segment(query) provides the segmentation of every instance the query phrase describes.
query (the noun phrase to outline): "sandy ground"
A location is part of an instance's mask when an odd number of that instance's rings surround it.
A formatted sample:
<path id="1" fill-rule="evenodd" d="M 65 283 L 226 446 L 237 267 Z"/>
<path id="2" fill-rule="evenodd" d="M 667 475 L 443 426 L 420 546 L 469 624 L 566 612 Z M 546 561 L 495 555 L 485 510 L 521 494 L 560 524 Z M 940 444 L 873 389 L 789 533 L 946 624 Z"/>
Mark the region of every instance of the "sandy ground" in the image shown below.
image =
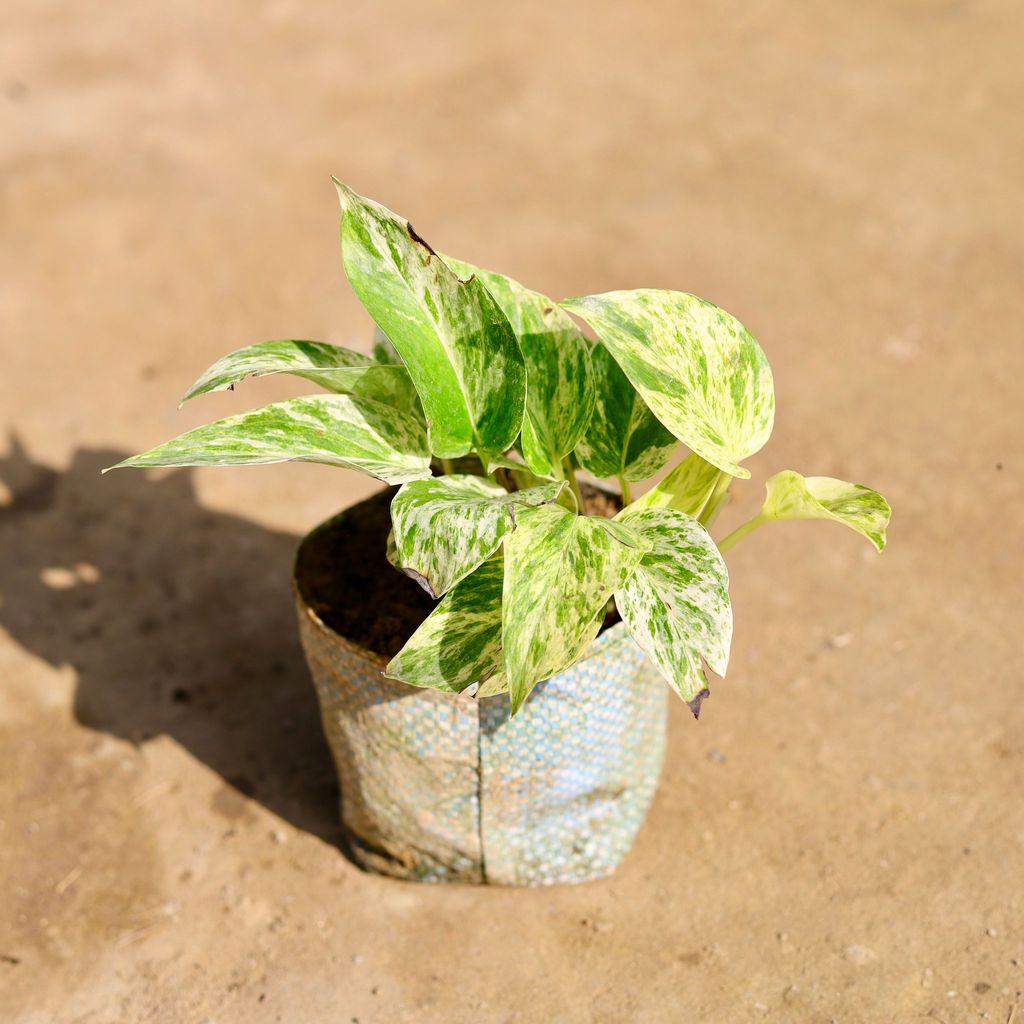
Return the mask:
<path id="1" fill-rule="evenodd" d="M 6 0 L 0 34 L 0 347 L 0 501 L 0 1018 L 5 1024 L 423 1022 L 955 1022 L 1024 1020 L 1024 704 L 1021 700 L 1022 347 L 1024 15 L 1019 4 L 956 0 L 537 5 L 242 2 L 91 5 L 55 0 Z M 294 630 L 287 571 L 297 536 L 374 485 L 320 466 L 98 476 L 99 467 L 211 417 L 302 389 L 267 381 L 175 411 L 183 387 L 224 350 L 274 336 L 366 343 L 370 325 L 341 277 L 332 172 L 407 215 L 437 247 L 507 271 L 554 295 L 645 285 L 692 289 L 732 310 L 759 336 L 776 369 L 777 431 L 721 525 L 728 530 L 758 506 L 763 476 L 786 467 L 871 482 L 896 506 L 890 549 L 878 558 L 860 538 L 827 524 L 789 524 L 757 533 L 731 554 L 737 624 L 733 664 L 697 723 L 674 705 L 667 772 L 649 820 L 623 869 L 607 882 L 542 892 L 418 887 L 361 875 L 339 852 L 333 775 Z"/>

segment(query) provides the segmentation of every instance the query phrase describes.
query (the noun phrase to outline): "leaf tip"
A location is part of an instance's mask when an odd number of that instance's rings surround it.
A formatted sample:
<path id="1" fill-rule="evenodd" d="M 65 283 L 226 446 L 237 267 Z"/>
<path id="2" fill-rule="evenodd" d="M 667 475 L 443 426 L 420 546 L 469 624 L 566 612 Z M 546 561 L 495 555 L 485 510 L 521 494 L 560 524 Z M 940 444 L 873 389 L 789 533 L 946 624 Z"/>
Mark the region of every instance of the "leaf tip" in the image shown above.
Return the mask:
<path id="1" fill-rule="evenodd" d="M 706 687 L 700 691 L 691 699 L 686 702 L 696 720 L 699 720 L 702 704 L 705 699 L 710 696 L 710 690 Z"/>
<path id="2" fill-rule="evenodd" d="M 352 190 L 336 176 L 332 175 L 331 180 L 335 186 L 341 208 L 344 214 L 347 210 L 349 205 L 354 194 Z"/>
<path id="3" fill-rule="evenodd" d="M 437 600 L 441 595 L 436 593 L 429 579 L 425 576 L 412 568 L 402 567 L 402 572 L 418 583 L 428 594 L 432 599 Z"/>

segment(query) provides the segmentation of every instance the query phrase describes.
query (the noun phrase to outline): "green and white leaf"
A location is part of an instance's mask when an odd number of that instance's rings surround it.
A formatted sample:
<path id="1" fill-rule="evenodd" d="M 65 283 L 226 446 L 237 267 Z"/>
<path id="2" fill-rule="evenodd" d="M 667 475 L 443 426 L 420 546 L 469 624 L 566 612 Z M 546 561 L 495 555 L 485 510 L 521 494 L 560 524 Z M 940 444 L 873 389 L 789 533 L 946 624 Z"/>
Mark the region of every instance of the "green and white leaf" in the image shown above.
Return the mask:
<path id="1" fill-rule="evenodd" d="M 345 270 L 354 291 L 401 356 L 419 394 L 427 421 L 431 452 L 441 458 L 456 458 L 475 448 L 480 454 L 498 454 L 511 447 L 520 432 L 525 408 L 526 375 L 523 357 L 509 322 L 479 278 L 462 281 L 404 219 L 337 182 L 343 213 L 341 237 Z"/>
<path id="2" fill-rule="evenodd" d="M 657 484 L 629 506 L 631 510 L 639 511 L 661 508 L 671 508 L 696 518 L 704 508 L 713 490 L 720 471 L 695 453 L 691 453 Z"/>
<path id="3" fill-rule="evenodd" d="M 386 676 L 412 685 L 459 693 L 477 683 L 483 684 L 473 695 L 480 696 L 480 689 L 487 688 L 486 693 L 501 692 L 503 685 L 503 663 L 501 647 L 501 615 L 503 574 L 501 554 L 485 562 L 471 574 L 455 585 L 428 616 L 384 670 Z"/>
<path id="4" fill-rule="evenodd" d="M 521 452 L 530 469 L 538 476 L 561 479 L 564 475 L 561 460 L 575 448 L 590 420 L 594 407 L 595 391 L 590 358 L 590 345 L 569 316 L 552 300 L 501 274 L 480 269 L 462 261 L 444 257 L 449 266 L 464 278 L 476 275 L 485 285 L 508 319 L 517 337 L 525 359 L 528 385 L 525 416 L 520 444 Z"/>
<path id="5" fill-rule="evenodd" d="M 572 665 L 595 635 L 608 599 L 632 575 L 647 545 L 626 525 L 602 518 L 578 516 L 556 504 L 519 510 L 517 529 L 505 540 L 505 580 L 502 609 L 502 643 L 513 713 L 520 708 L 535 684 Z"/>
<path id="6" fill-rule="evenodd" d="M 697 296 L 675 291 L 643 289 L 572 298 L 561 304 L 589 322 L 656 416 L 685 445 L 718 468 L 736 477 L 750 477 L 738 463 L 764 446 L 771 432 L 774 416 L 773 378 L 767 359 L 752 335 L 730 314 Z"/>
<path id="7" fill-rule="evenodd" d="M 290 461 L 316 462 L 356 469 L 392 484 L 430 477 L 430 461 L 423 424 L 396 409 L 370 400 L 346 395 L 323 395 L 291 399 L 206 424 L 110 468 L 260 464 Z"/>
<path id="8" fill-rule="evenodd" d="M 615 594 L 616 605 L 638 645 L 645 651 L 663 675 L 697 715 L 707 687 L 701 663 L 701 657 L 721 677 L 727 670 L 733 625 L 726 564 L 709 534 L 692 516 L 670 508 L 637 510 L 632 506 L 620 513 L 619 519 L 652 546 L 633 574 Z"/>
<path id="9" fill-rule="evenodd" d="M 769 520 L 828 519 L 841 523 L 866 537 L 881 552 L 886 545 L 886 531 L 891 515 L 891 508 L 885 499 L 877 492 L 867 487 L 828 477 L 804 477 L 794 471 L 782 471 L 769 478 L 766 485 L 767 496 L 759 517 Z"/>
<path id="10" fill-rule="evenodd" d="M 199 395 L 228 389 L 247 377 L 286 373 L 305 379 L 333 393 L 356 395 L 398 407 L 408 413 L 420 416 L 418 398 L 410 376 L 404 366 L 381 362 L 359 353 L 327 343 L 299 340 L 276 340 L 251 345 L 232 352 L 215 363 L 191 386 L 181 404 Z"/>
<path id="11" fill-rule="evenodd" d="M 596 401 L 589 424 L 576 449 L 576 456 L 582 467 L 598 477 L 615 478 L 622 477 L 631 482 L 645 479 L 657 472 L 668 460 L 678 445 L 676 437 L 658 421 L 622 371 L 606 347 L 598 343 L 591 352 Z"/>
<path id="12" fill-rule="evenodd" d="M 391 508 L 395 548 L 395 564 L 408 575 L 417 580 L 432 597 L 439 597 L 472 572 L 499 547 L 504 537 L 515 529 L 518 508 L 554 502 L 565 483 L 551 483 L 511 493 L 481 477 L 469 475 L 453 475 L 409 482 L 394 497 Z"/>

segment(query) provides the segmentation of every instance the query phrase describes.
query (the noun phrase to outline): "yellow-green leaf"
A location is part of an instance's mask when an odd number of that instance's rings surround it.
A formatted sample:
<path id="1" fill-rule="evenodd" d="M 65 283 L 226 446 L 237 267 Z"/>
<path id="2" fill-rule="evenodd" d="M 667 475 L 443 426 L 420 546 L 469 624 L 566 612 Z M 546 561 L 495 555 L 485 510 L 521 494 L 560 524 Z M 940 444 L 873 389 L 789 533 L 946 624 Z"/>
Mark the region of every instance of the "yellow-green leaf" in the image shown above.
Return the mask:
<path id="1" fill-rule="evenodd" d="M 412 685 L 459 693 L 476 684 L 486 684 L 488 694 L 502 689 L 501 615 L 503 574 L 502 558 L 500 552 L 454 586 L 418 628 L 385 669 L 386 676 Z"/>
<path id="2" fill-rule="evenodd" d="M 420 419 L 419 401 L 408 372 L 404 366 L 378 360 L 336 345 L 304 340 L 274 340 L 246 346 L 223 357 L 206 370 L 185 394 L 182 403 L 202 394 L 229 389 L 247 377 L 285 373 L 305 379 L 333 393 L 355 395 L 392 405 Z"/>
<path id="3" fill-rule="evenodd" d="M 623 478 L 630 482 L 646 479 L 660 469 L 678 446 L 678 441 L 669 430 L 658 421 L 605 346 L 599 343 L 592 349 L 591 358 L 595 383 L 596 405 L 588 426 L 576 449 L 576 456 L 582 467 L 598 477 Z"/>
<path id="4" fill-rule="evenodd" d="M 342 249 L 346 274 L 356 294 L 403 359 L 418 392 L 427 421 L 431 452 L 441 458 L 456 458 L 474 450 L 491 456 L 512 447 L 521 429 L 524 411 L 526 378 L 523 357 L 509 322 L 482 282 L 475 278 L 462 282 L 406 220 L 337 182 L 342 209 Z"/>
<path id="5" fill-rule="evenodd" d="M 394 543 L 392 563 L 416 580 L 436 599 L 473 571 L 498 548 L 503 538 L 515 528 L 518 508 L 555 501 L 564 483 L 549 483 L 512 493 L 480 477 L 471 475 L 453 475 L 409 482 L 399 490 L 391 503 Z"/>
<path id="6" fill-rule="evenodd" d="M 616 517 L 650 545 L 632 576 L 615 593 L 616 605 L 637 644 L 645 651 L 669 683 L 690 706 L 695 716 L 699 714 L 700 704 L 708 692 L 701 662 L 702 657 L 718 675 L 724 676 L 727 669 L 733 624 L 728 588 L 728 572 L 719 550 L 703 526 L 688 514 L 671 508 L 637 509 L 634 504 Z"/>
<path id="7" fill-rule="evenodd" d="M 684 459 L 660 482 L 635 501 L 629 507 L 636 511 L 660 508 L 671 508 L 695 517 L 702 511 L 713 490 L 720 471 L 695 453 L 691 453 Z"/>
<path id="8" fill-rule="evenodd" d="M 763 446 L 770 435 L 774 416 L 774 392 L 771 372 L 763 351 L 743 325 L 731 315 L 706 300 L 682 292 L 642 289 L 568 299 L 561 304 L 590 323 L 656 417 L 687 447 L 718 468 L 734 476 L 746 478 L 750 473 L 738 464 Z"/>
<path id="9" fill-rule="evenodd" d="M 561 460 L 575 448 L 588 424 L 594 407 L 595 392 L 590 357 L 590 345 L 568 315 L 550 299 L 501 274 L 480 269 L 462 261 L 443 257 L 463 279 L 475 275 L 483 282 L 508 319 L 517 337 L 525 359 L 527 374 L 527 401 L 520 445 L 523 457 L 532 472 L 541 477 L 563 478 Z"/>
<path id="10" fill-rule="evenodd" d="M 423 425 L 401 411 L 367 399 L 344 395 L 322 395 L 291 399 L 206 424 L 139 455 L 129 458 L 112 468 L 262 464 L 289 461 L 318 462 L 360 470 L 392 484 L 430 477 L 429 458 Z"/>
<path id="11" fill-rule="evenodd" d="M 572 664 L 597 633 L 604 610 L 613 593 L 627 580 L 638 564 L 648 545 L 624 524 L 597 517 L 578 516 L 556 504 L 523 509 L 517 513 L 517 529 L 504 541 L 505 579 L 502 607 L 502 644 L 513 713 L 520 708 L 534 686 Z"/>
<path id="12" fill-rule="evenodd" d="M 886 545 L 886 531 L 891 515 L 891 508 L 885 499 L 876 491 L 864 486 L 828 477 L 804 477 L 794 471 L 782 471 L 771 477 L 766 484 L 766 499 L 759 517 L 765 520 L 828 519 L 838 522 L 866 537 L 881 552 Z"/>

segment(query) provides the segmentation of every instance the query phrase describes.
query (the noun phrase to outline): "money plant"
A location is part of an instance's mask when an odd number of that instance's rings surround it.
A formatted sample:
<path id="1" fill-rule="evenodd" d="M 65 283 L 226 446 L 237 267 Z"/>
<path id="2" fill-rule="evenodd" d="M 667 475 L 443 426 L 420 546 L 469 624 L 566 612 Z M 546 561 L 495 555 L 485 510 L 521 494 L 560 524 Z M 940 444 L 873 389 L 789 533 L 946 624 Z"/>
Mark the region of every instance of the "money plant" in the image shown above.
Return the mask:
<path id="1" fill-rule="evenodd" d="M 891 509 L 879 493 L 864 486 L 786 470 L 769 478 L 760 513 L 716 544 L 708 532 L 734 480 L 751 476 L 741 463 L 768 441 L 774 418 L 773 377 L 763 350 L 738 319 L 702 298 L 681 291 L 637 289 L 553 301 L 507 277 L 439 254 L 403 218 L 336 181 L 342 209 L 341 244 L 346 277 L 379 329 L 371 356 L 314 340 L 275 340 L 245 347 L 219 360 L 196 381 L 184 399 L 229 388 L 249 376 L 285 373 L 303 378 L 326 393 L 285 400 L 207 424 L 118 465 L 141 467 L 254 464 L 302 460 L 356 469 L 398 487 L 392 501 L 388 559 L 439 601 L 385 669 L 386 676 L 417 686 L 480 697 L 508 691 L 514 714 L 537 684 L 577 662 L 613 611 L 696 716 L 708 691 L 704 665 L 721 677 L 727 668 L 733 626 L 724 553 L 754 528 L 777 519 L 828 519 L 846 525 L 882 550 Z M 614 518 L 589 513 L 580 472 L 613 481 L 622 505 Z M 676 459 L 675 466 L 637 499 L 632 491 Z"/>

